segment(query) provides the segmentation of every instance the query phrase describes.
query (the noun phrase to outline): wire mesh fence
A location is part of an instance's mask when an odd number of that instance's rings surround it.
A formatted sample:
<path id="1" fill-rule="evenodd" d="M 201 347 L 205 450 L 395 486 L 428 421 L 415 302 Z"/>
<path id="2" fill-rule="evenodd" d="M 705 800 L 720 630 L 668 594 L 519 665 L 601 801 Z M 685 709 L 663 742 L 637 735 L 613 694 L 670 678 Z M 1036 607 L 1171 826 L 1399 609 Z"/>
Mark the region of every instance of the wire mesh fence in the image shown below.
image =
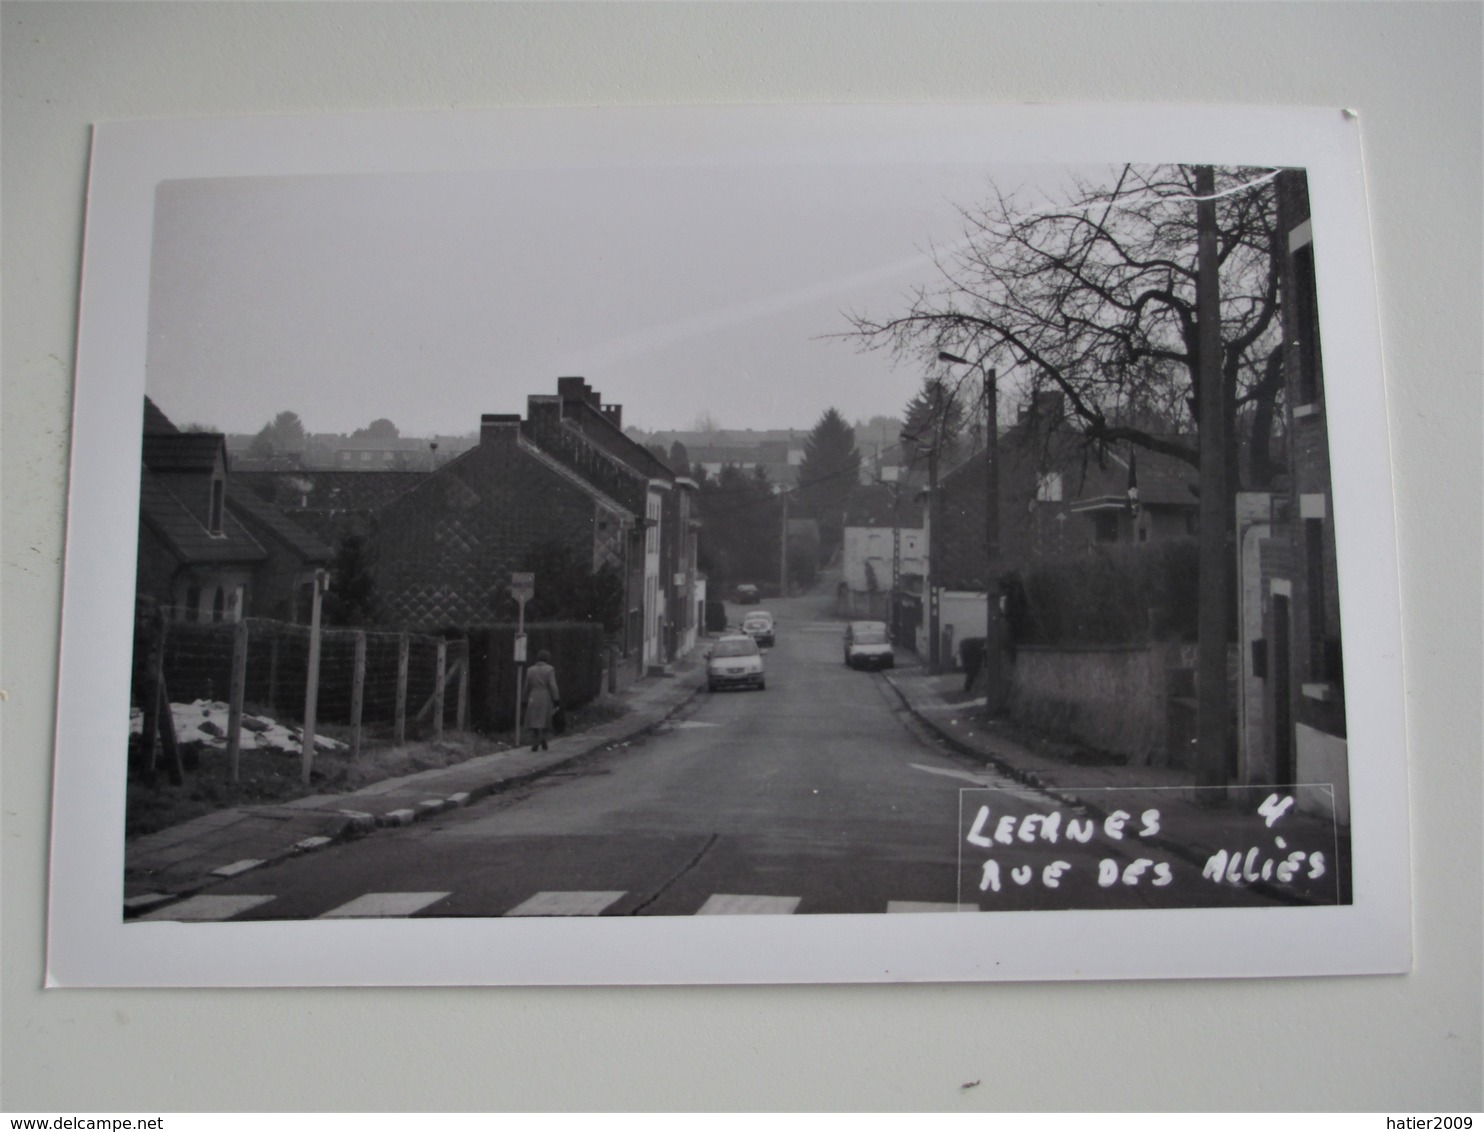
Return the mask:
<path id="1" fill-rule="evenodd" d="M 171 704 L 215 704 L 225 716 L 211 724 L 224 739 L 234 767 L 245 718 L 249 729 L 258 731 L 266 721 L 289 728 L 303 742 L 307 766 L 317 728 L 328 724 L 350 729 L 344 740 L 356 754 L 369 734 L 400 744 L 410 736 L 441 736 L 445 730 L 465 730 L 468 718 L 469 641 L 392 631 L 321 629 L 316 637 L 310 627 L 250 617 L 239 622 L 181 623 L 158 617 L 141 625 L 136 640 L 136 704 L 144 717 L 143 730 L 151 770 L 161 741 L 173 759 L 175 746 Z"/>

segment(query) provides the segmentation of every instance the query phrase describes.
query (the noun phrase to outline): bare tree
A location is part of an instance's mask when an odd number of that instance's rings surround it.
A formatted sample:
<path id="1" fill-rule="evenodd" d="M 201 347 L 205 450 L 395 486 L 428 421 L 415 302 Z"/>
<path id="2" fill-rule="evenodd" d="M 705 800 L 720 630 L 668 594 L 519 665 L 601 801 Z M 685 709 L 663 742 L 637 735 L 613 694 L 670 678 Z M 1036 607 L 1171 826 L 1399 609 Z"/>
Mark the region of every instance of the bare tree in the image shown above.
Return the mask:
<path id="1" fill-rule="evenodd" d="M 1059 199 L 1034 202 L 997 192 L 983 207 L 961 208 L 965 237 L 953 249 L 934 253 L 940 279 L 913 291 L 907 312 L 885 320 L 855 315 L 851 334 L 866 345 L 931 362 L 945 351 L 1009 372 L 1034 388 L 1058 389 L 1065 397 L 1069 418 L 1092 445 L 1133 444 L 1198 465 L 1198 362 L 1196 189 L 1192 166 L 1127 166 L 1110 169 L 1106 179 L 1075 178 Z M 1278 259 L 1275 253 L 1276 206 L 1273 170 L 1225 167 L 1216 169 L 1223 389 L 1230 437 L 1242 421 L 1252 450 L 1251 477 L 1264 482 L 1269 474 L 1269 441 L 1283 384 L 1278 357 Z M 1235 441 L 1228 462 L 1237 471 Z"/>

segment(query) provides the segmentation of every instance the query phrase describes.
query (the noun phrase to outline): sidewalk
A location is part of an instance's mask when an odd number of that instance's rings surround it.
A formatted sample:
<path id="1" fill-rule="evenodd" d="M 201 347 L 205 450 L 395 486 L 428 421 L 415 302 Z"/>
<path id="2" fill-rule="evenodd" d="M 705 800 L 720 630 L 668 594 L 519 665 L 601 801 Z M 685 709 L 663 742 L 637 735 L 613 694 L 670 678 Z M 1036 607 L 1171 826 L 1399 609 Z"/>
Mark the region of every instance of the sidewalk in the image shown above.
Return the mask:
<path id="1" fill-rule="evenodd" d="M 658 725 L 689 701 L 701 687 L 705 648 L 700 645 L 671 667 L 674 674 L 644 678 L 612 698 L 623 702 L 629 710 L 620 718 L 582 732 L 550 740 L 550 750 L 537 752 L 525 747 L 483 755 L 449 767 L 384 780 L 353 792 L 309 797 L 289 803 L 222 810 L 125 843 L 124 914 L 131 917 L 198 892 L 225 879 L 280 860 L 387 827 L 400 826 L 468 804 L 497 791 L 534 779 L 554 768 L 609 747 L 628 743 Z"/>
<path id="2" fill-rule="evenodd" d="M 1108 760 L 1083 764 L 1030 749 L 1011 734 L 1011 729 L 983 717 L 984 700 L 965 700 L 962 673 L 930 674 L 913 660 L 884 674 L 904 704 L 923 725 L 961 753 L 982 762 L 1002 776 L 1045 793 L 1066 805 L 1084 807 L 1100 820 L 1119 807 L 1119 795 L 1106 792 L 1130 789 L 1159 790 L 1159 807 L 1168 824 L 1189 831 L 1179 841 L 1155 840 L 1163 849 L 1201 867 L 1217 851 L 1243 848 L 1251 841 L 1254 822 L 1253 807 L 1246 802 L 1213 800 L 1214 791 L 1197 788 L 1192 772 L 1168 767 L 1115 764 Z M 1283 816 L 1283 828 L 1297 841 L 1323 845 L 1337 835 L 1333 821 L 1319 815 L 1290 811 Z M 1348 831 L 1340 827 L 1337 851 L 1348 868 Z M 1266 796 L 1267 790 L 1234 790 L 1232 794 Z"/>

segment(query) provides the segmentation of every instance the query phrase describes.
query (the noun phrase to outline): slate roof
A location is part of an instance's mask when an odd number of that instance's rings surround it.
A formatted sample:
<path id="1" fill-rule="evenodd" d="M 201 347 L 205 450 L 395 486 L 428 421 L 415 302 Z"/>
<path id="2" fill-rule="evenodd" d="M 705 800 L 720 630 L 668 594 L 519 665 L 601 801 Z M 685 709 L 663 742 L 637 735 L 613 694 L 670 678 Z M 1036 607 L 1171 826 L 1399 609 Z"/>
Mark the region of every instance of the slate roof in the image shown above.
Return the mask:
<path id="1" fill-rule="evenodd" d="M 633 440 L 589 404 L 579 403 L 574 414 L 564 417 L 564 423 L 578 431 L 587 441 L 637 471 L 654 479 L 674 480 L 674 472 L 643 445 Z"/>
<path id="2" fill-rule="evenodd" d="M 228 486 L 226 497 L 229 515 L 233 512 L 246 519 L 247 525 L 255 529 L 260 538 L 266 534 L 286 546 L 305 562 L 327 563 L 333 556 L 333 550 L 328 545 L 292 521 L 277 508 L 243 486 L 233 483 Z"/>
<path id="3" fill-rule="evenodd" d="M 143 439 L 142 458 L 145 467 L 155 472 L 212 472 L 219 454 L 225 462 L 225 442 L 221 433 L 146 433 Z"/>
<path id="4" fill-rule="evenodd" d="M 292 471 L 254 471 L 234 473 L 232 479 L 262 498 L 271 499 L 287 511 L 306 509 L 314 511 L 374 511 L 425 480 L 431 473 L 424 471 L 361 471 L 296 470 Z"/>
<path id="5" fill-rule="evenodd" d="M 150 398 L 145 396 L 143 433 L 147 436 L 165 434 L 178 434 L 179 430 L 173 424 Z"/>
<path id="6" fill-rule="evenodd" d="M 171 492 L 162 479 L 147 468 L 142 471 L 140 505 L 142 520 L 180 562 L 187 564 L 223 563 L 254 563 L 267 558 L 267 552 L 227 508 L 223 516 L 223 534 L 214 537 L 188 508 Z"/>
<path id="7" fill-rule="evenodd" d="M 1133 456 L 1139 503 L 1143 507 L 1154 506 L 1196 508 L 1198 499 L 1191 488 L 1199 483 L 1198 470 L 1189 464 L 1161 453 L 1140 449 Z M 1071 502 L 1072 511 L 1090 510 L 1116 502 L 1120 506 L 1126 505 L 1129 474 L 1129 455 L 1109 453 L 1104 467 L 1098 467 L 1096 460 L 1089 460 L 1085 479 L 1078 485 Z"/>

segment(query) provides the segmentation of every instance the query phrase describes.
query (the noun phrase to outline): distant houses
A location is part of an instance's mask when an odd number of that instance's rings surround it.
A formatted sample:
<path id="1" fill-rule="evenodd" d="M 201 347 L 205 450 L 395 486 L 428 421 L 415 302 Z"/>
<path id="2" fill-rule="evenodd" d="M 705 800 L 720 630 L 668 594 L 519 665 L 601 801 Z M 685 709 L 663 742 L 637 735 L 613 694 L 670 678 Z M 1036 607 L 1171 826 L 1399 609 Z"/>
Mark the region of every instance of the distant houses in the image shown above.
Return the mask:
<path id="1" fill-rule="evenodd" d="M 693 475 L 718 476 L 724 466 L 732 466 L 744 472 L 754 473 L 760 468 L 775 489 L 792 487 L 797 484 L 799 468 L 803 462 L 806 433 L 789 430 L 753 430 L 673 431 L 646 433 L 635 430 L 630 434 L 638 443 L 657 445 L 668 452 L 678 443 L 683 450 Z"/>
<path id="2" fill-rule="evenodd" d="M 256 456 L 253 450 L 254 436 L 249 434 L 228 434 L 225 441 L 235 469 L 240 472 L 348 471 L 429 472 L 477 444 L 475 436 L 436 435 L 427 437 L 382 436 L 361 436 L 327 433 L 308 433 L 295 451 Z"/>

